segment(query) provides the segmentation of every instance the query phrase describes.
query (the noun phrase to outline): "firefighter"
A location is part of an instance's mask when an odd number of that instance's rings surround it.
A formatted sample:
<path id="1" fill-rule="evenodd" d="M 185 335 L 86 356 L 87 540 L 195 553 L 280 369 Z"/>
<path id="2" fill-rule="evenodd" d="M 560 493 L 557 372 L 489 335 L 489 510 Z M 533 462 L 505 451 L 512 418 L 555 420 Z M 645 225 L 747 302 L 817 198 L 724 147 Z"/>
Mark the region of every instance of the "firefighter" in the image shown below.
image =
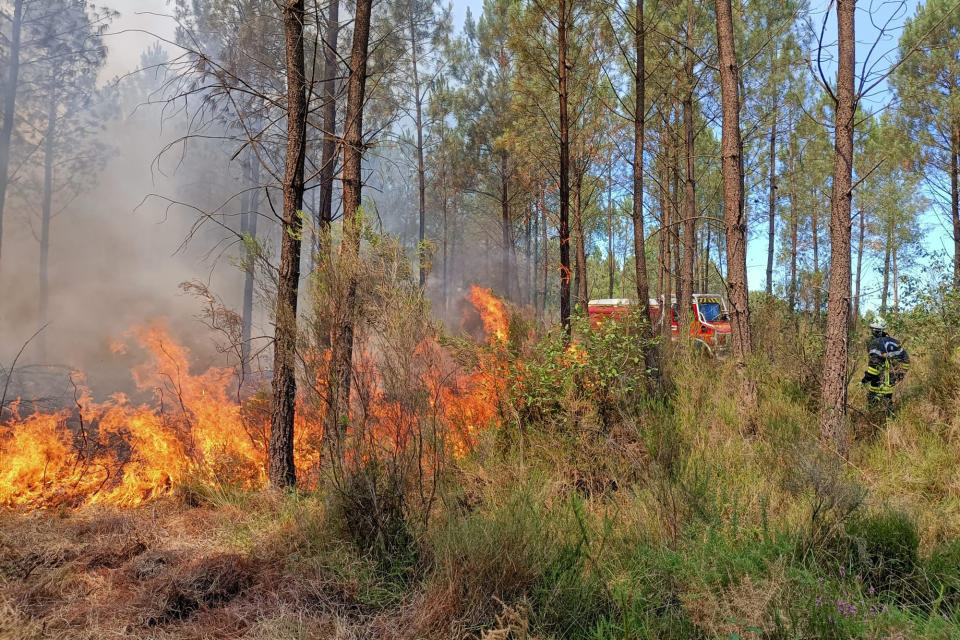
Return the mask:
<path id="1" fill-rule="evenodd" d="M 909 369 L 909 356 L 898 340 L 888 335 L 886 321 L 878 316 L 871 321 L 870 326 L 872 337 L 868 344 L 868 365 L 861 382 L 868 390 L 868 408 L 872 411 L 880 411 L 889 416 L 893 409 L 893 388 L 904 376 Z"/>

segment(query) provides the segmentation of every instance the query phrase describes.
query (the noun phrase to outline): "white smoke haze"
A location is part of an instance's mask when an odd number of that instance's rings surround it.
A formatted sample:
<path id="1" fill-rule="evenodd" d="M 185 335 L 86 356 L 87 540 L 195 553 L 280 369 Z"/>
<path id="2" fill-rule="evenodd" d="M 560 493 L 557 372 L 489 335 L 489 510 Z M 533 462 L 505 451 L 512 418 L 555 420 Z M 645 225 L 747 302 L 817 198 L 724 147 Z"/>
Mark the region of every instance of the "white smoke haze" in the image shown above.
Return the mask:
<path id="1" fill-rule="evenodd" d="M 236 363 L 231 354 L 218 353 L 210 329 L 198 318 L 204 302 L 180 290 L 182 281 L 201 281 L 232 310 L 240 311 L 244 276 L 237 263 L 244 250 L 237 238 L 244 186 L 240 159 L 231 157 L 241 144 L 199 138 L 167 148 L 195 127 L 196 100 L 165 105 L 171 89 L 163 83 L 177 69 L 136 71 L 183 54 L 173 43 L 177 26 L 168 0 L 111 0 L 101 5 L 119 12 L 103 38 L 109 52 L 97 83 L 119 103 L 100 137 L 110 147 L 103 170 L 80 178 L 86 187 L 77 198 L 54 197 L 49 257 L 49 325 L 25 350 L 13 379 L 13 397 L 48 396 L 62 403 L 73 399 L 67 372 L 81 370 L 98 397 L 118 391 L 134 392 L 130 369 L 140 358 L 137 348 L 117 351 L 118 343 L 136 344 L 129 330 L 163 322 L 174 339 L 191 348 L 196 369 Z M 14 182 L 7 197 L 0 282 L 0 371 L 6 371 L 20 348 L 41 326 L 38 297 L 40 194 Z M 461 200 L 450 213 L 449 284 L 445 306 L 441 297 L 442 255 L 438 240 L 426 286 L 437 317 L 456 329 L 461 322 L 469 283 L 498 287 L 502 251 L 498 218 L 483 214 L 477 198 Z M 417 219 L 415 163 L 384 134 L 367 153 L 365 199 L 379 230 L 398 235 L 416 269 Z M 279 227 L 267 201 L 261 198 L 258 237 L 269 248 L 276 245 Z M 265 305 L 256 305 L 252 336 L 270 336 L 274 332 Z M 441 235 L 438 205 L 428 202 L 428 236 L 437 240 Z M 305 233 L 303 251 L 303 278 L 309 273 L 311 238 Z M 316 211 L 317 193 L 313 182 L 305 195 L 305 211 Z M 461 24 L 469 2 L 454 11 L 454 21 Z M 224 132 L 215 125 L 201 134 L 216 137 Z M 274 207 L 282 206 L 279 192 L 273 191 Z M 334 195 L 335 218 L 339 202 L 339 182 Z"/>
<path id="2" fill-rule="evenodd" d="M 164 198 L 184 201 L 203 210 L 213 210 L 239 189 L 228 157 L 195 157 L 193 143 L 179 166 L 181 147 L 174 147 L 158 158 L 162 150 L 184 133 L 182 117 L 162 121 L 162 105 L 147 105 L 150 83 L 156 84 L 154 71 L 127 76 L 141 65 L 141 55 L 157 40 L 151 33 L 170 39 L 174 25 L 168 17 L 137 15 L 136 11 L 170 12 L 163 0 L 116 0 L 110 4 L 122 12 L 104 39 L 110 53 L 99 79 L 102 86 L 119 94 L 120 108 L 106 125 L 102 138 L 110 147 L 104 170 L 89 177 L 84 193 L 68 201 L 54 199 L 49 258 L 49 326 L 26 349 L 17 366 L 27 376 L 33 364 L 83 370 L 96 391 L 127 390 L 131 383 L 128 369 L 131 358 L 110 349 L 134 327 L 165 321 L 176 338 L 191 347 L 200 365 L 225 364 L 225 357 L 212 348 L 210 334 L 196 317 L 200 310 L 199 300 L 180 291 L 182 281 L 202 280 L 232 307 L 239 307 L 243 275 L 232 259 L 239 255 L 239 247 L 223 244 L 228 235 L 208 223 L 185 244 L 198 213 L 190 208 L 171 206 Z M 38 297 L 40 194 L 18 189 L 14 182 L 8 195 L 4 223 L 3 261 L 0 270 L 0 366 L 7 368 L 24 342 L 39 328 Z M 225 211 L 239 212 L 239 201 L 231 203 Z"/>

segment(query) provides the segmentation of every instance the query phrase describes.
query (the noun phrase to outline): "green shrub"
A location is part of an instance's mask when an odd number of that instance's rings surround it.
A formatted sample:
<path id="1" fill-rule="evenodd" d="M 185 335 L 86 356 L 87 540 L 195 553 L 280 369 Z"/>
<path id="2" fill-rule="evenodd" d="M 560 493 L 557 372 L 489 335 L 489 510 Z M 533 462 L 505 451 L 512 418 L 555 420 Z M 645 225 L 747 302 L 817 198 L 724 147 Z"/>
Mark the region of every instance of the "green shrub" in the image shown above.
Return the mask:
<path id="1" fill-rule="evenodd" d="M 519 486 L 511 489 L 502 501 L 463 516 L 454 515 L 433 531 L 434 579 L 441 582 L 439 588 L 454 593 L 462 624 L 469 628 L 477 628 L 491 623 L 502 602 L 508 604 L 527 601 L 531 611 L 534 630 L 547 636 L 569 638 L 587 637 L 601 617 L 610 615 L 612 605 L 604 584 L 595 570 L 590 552 L 591 540 L 577 495 L 555 504 L 547 504 L 539 500 L 528 487 Z"/>
<path id="2" fill-rule="evenodd" d="M 904 590 L 916 572 L 918 565 L 919 536 L 912 518 L 902 511 L 887 510 L 849 521 L 847 527 L 849 568 L 852 573 L 862 576 L 863 580 L 877 590 Z"/>

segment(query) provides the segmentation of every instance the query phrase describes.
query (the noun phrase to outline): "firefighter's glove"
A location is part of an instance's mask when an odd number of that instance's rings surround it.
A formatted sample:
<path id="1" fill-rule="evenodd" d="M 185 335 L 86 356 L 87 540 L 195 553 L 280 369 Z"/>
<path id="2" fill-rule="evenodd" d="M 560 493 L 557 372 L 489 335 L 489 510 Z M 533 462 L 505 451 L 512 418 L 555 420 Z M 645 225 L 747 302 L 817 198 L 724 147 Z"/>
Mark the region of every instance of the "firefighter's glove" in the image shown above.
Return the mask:
<path id="1" fill-rule="evenodd" d="M 868 374 L 865 373 L 861 380 L 859 384 L 860 386 L 864 386 L 869 382 L 869 378 Z"/>

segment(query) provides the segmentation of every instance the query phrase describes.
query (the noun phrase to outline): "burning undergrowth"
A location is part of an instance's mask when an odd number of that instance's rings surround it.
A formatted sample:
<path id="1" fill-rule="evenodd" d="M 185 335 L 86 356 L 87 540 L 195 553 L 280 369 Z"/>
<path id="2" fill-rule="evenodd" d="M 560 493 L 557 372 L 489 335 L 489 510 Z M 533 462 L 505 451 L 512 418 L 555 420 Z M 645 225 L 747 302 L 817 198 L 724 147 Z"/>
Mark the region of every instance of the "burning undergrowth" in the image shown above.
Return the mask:
<path id="1" fill-rule="evenodd" d="M 265 453 L 269 430 L 269 390 L 238 388 L 235 369 L 214 366 L 200 373 L 191 372 L 191 352 L 176 341 L 162 325 L 132 330 L 130 335 L 147 356 L 144 362 L 131 371 L 138 390 L 152 400 L 141 402 L 119 393 L 97 401 L 78 373 L 72 377 L 76 387 L 75 406 L 50 412 L 19 399 L 0 429 L 0 505 L 17 509 L 104 503 L 130 507 L 174 492 L 187 483 L 257 489 L 265 483 Z M 494 421 L 501 382 L 496 375 L 503 350 L 489 349 L 467 364 L 443 344 L 437 329 L 416 337 L 416 343 L 398 348 L 389 331 L 374 326 L 358 344 L 351 423 L 356 425 L 356 438 L 365 442 L 357 455 L 368 457 L 372 449 L 389 452 L 415 445 L 420 457 L 462 456 L 471 446 L 478 432 Z M 295 451 L 300 485 L 308 488 L 319 483 L 323 461 L 324 396 L 328 354 L 312 346 L 304 350 L 305 390 L 298 404 Z M 485 290 L 474 287 L 470 296 L 492 344 L 504 343 L 509 319 L 502 303 Z M 430 437 L 424 439 L 424 425 L 428 425 Z"/>

